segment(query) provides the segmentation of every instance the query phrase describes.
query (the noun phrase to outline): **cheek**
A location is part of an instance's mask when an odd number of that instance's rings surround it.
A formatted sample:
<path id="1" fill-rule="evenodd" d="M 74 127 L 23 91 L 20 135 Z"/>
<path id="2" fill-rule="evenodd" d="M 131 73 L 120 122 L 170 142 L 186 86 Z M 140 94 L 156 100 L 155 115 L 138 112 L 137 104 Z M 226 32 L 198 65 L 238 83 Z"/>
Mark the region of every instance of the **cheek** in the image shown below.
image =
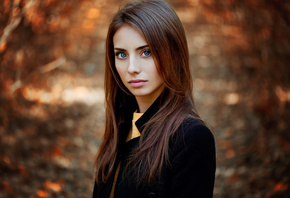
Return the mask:
<path id="1" fill-rule="evenodd" d="M 157 73 L 156 73 L 155 77 L 157 85 L 158 84 L 163 84 L 164 82 L 161 76 Z"/>
<path id="2" fill-rule="evenodd" d="M 125 71 L 123 66 L 122 68 L 122 65 L 121 65 L 117 63 L 116 62 L 115 66 L 118 73 L 121 79 L 123 80 L 124 75 Z"/>
<path id="3" fill-rule="evenodd" d="M 151 65 L 153 66 L 150 67 L 150 71 L 147 72 L 151 74 L 149 75 L 152 75 L 155 80 L 156 78 L 156 81 L 161 82 L 162 81 L 163 83 L 163 80 L 156 67 L 154 63 L 154 61 Z"/>

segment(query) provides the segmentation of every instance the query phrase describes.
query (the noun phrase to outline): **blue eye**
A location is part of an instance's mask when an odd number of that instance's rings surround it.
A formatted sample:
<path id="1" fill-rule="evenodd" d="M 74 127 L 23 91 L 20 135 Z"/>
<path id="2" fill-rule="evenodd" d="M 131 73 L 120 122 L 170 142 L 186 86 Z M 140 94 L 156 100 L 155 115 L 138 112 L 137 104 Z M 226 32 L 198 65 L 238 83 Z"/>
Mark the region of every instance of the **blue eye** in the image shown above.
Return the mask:
<path id="1" fill-rule="evenodd" d="M 117 52 L 116 55 L 118 59 L 122 59 L 126 58 L 126 54 L 123 52 Z"/>
<path id="2" fill-rule="evenodd" d="M 147 57 L 151 56 L 151 54 L 150 50 L 145 50 L 143 51 L 142 52 L 142 56 Z"/>

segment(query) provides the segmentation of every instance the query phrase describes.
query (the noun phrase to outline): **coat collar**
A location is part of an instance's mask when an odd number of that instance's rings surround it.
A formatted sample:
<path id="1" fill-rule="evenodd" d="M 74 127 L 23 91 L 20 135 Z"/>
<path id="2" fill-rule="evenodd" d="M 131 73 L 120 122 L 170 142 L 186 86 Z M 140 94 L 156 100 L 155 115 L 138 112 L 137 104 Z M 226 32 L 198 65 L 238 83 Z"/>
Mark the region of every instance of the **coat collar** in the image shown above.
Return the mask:
<path id="1" fill-rule="evenodd" d="M 135 123 L 136 126 L 140 132 L 141 134 L 146 124 L 157 112 L 158 112 L 161 106 L 165 101 L 167 96 L 168 96 L 168 91 L 164 90 L 160 95 L 153 103 L 145 112 Z M 132 122 L 133 114 L 136 110 L 138 107 L 136 100 L 134 98 L 134 101 L 130 101 L 125 104 L 120 105 L 119 108 L 120 110 L 125 112 L 125 120 L 124 122 L 119 124 L 119 130 L 123 131 L 126 130 L 130 129 Z"/>
<path id="2" fill-rule="evenodd" d="M 145 126 L 145 125 L 159 110 L 161 106 L 164 102 L 166 98 L 167 94 L 167 92 L 165 91 L 161 93 L 161 94 L 153 103 L 145 112 L 135 123 L 136 126 L 140 132 L 141 134 L 143 130 Z"/>

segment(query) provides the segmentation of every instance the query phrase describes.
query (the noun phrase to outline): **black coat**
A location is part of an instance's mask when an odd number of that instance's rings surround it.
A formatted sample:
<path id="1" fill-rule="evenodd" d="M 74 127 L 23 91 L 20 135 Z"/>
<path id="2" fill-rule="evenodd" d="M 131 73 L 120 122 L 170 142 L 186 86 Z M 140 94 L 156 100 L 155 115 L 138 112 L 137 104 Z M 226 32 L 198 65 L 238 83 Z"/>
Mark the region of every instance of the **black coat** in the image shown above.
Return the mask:
<path id="1" fill-rule="evenodd" d="M 122 162 L 115 189 L 114 198 L 143 198 L 147 197 L 170 198 L 208 198 L 213 196 L 213 189 L 214 185 L 216 164 L 215 157 L 215 147 L 214 138 L 210 130 L 200 121 L 193 118 L 185 120 L 184 122 L 171 140 L 169 145 L 171 156 L 170 158 L 171 166 L 163 166 L 161 177 L 158 183 L 149 184 L 135 186 L 133 181 L 129 179 L 122 179 L 122 172 L 126 166 L 124 162 L 128 158 L 130 151 L 137 147 L 139 142 L 139 137 L 126 142 L 127 135 L 131 126 L 131 120 L 123 123 L 119 125 L 119 141 L 117 158 L 115 164 L 112 175 L 107 183 L 95 184 L 93 194 L 93 198 L 109 198 L 114 178 L 115 172 L 120 161 Z M 145 113 L 136 121 L 136 125 L 139 131 L 142 131 L 142 128 L 157 111 L 158 111 L 160 102 L 158 98 Z"/>

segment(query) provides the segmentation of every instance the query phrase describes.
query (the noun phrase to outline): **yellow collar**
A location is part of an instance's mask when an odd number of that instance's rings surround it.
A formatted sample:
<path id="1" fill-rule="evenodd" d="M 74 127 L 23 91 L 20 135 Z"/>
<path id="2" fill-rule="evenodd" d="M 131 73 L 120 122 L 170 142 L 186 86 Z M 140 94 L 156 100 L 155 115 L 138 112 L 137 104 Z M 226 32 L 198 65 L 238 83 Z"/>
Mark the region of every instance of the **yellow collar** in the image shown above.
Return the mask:
<path id="1" fill-rule="evenodd" d="M 134 112 L 133 117 L 132 124 L 132 128 L 129 133 L 126 141 L 128 141 L 132 139 L 140 136 L 141 135 L 138 129 L 135 124 L 135 123 L 143 114 L 144 113 L 140 113 Z"/>

